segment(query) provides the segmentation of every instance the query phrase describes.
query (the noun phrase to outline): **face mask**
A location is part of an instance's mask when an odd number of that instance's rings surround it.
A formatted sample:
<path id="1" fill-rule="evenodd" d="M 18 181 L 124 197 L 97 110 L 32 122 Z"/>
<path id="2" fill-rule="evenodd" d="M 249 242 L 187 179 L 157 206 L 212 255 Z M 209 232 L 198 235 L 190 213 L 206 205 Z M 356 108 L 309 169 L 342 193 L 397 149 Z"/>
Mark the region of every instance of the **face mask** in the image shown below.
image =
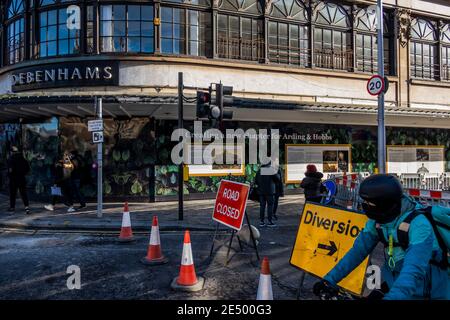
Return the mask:
<path id="1" fill-rule="evenodd" d="M 367 215 L 369 219 L 375 220 L 377 223 L 384 224 L 391 222 L 400 215 L 401 211 L 401 202 L 399 201 L 390 207 L 382 206 L 377 206 L 376 204 L 366 201 L 362 203 L 363 212 Z"/>

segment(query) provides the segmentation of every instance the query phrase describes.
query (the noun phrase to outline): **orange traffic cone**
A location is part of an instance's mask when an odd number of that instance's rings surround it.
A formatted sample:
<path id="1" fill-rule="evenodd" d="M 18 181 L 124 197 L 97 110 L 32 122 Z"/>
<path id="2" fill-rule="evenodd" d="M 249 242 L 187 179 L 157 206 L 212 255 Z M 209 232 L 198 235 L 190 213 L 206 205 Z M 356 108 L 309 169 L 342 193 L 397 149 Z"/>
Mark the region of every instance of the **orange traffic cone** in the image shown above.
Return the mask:
<path id="1" fill-rule="evenodd" d="M 121 231 L 119 237 L 119 242 L 129 242 L 134 240 L 131 226 L 131 222 L 130 215 L 127 202 L 125 202 L 123 212 L 122 222 Z"/>
<path id="2" fill-rule="evenodd" d="M 184 241 L 182 254 L 182 258 L 179 276 L 174 279 L 171 285 L 172 288 L 176 290 L 192 291 L 198 291 L 202 289 L 204 282 L 204 278 L 196 276 L 191 246 L 190 235 L 187 229 L 184 236 Z"/>
<path id="3" fill-rule="evenodd" d="M 267 257 L 264 257 L 261 266 L 261 270 L 258 288 L 256 300 L 273 300 L 272 284 L 271 279 L 270 269 L 269 265 L 269 261 Z"/>
<path id="4" fill-rule="evenodd" d="M 156 265 L 168 263 L 168 259 L 162 255 L 162 251 L 161 249 L 159 229 L 157 216 L 153 216 L 152 226 L 151 230 L 150 239 L 147 252 L 147 256 L 142 259 L 141 262 L 148 265 Z"/>

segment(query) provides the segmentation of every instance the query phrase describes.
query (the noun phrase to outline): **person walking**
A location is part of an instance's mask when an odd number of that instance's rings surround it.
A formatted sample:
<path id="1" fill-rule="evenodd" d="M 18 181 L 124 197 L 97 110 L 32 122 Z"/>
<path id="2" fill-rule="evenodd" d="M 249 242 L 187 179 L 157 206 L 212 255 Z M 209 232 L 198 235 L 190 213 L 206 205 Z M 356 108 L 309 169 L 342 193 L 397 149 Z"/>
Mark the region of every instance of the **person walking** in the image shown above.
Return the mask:
<path id="1" fill-rule="evenodd" d="M 281 169 L 279 168 L 277 173 L 278 177 L 276 184 L 275 196 L 274 197 L 273 216 L 273 220 L 277 221 L 278 220 L 277 213 L 278 206 L 280 197 L 284 197 L 284 189 L 282 176 Z"/>
<path id="2" fill-rule="evenodd" d="M 75 150 L 70 153 L 70 159 L 73 165 L 73 169 L 71 173 L 70 182 L 74 198 L 78 201 L 80 205 L 78 209 L 86 208 L 86 203 L 80 189 L 81 187 L 81 180 L 83 173 L 85 163 L 83 158 L 79 153 Z"/>
<path id="3" fill-rule="evenodd" d="M 307 170 L 305 173 L 305 177 L 302 181 L 300 186 L 304 189 L 305 201 L 320 203 L 322 198 L 321 193 L 321 180 L 323 177 L 323 173 L 317 171 L 316 165 L 311 164 L 307 164 Z"/>
<path id="4" fill-rule="evenodd" d="M 30 165 L 26 160 L 23 155 L 16 146 L 12 146 L 12 154 L 8 161 L 8 169 L 10 189 L 10 206 L 9 211 L 14 213 L 15 209 L 17 190 L 19 190 L 23 203 L 25 208 L 26 214 L 30 214 L 29 203 L 26 188 L 26 176 L 30 170 Z"/>
<path id="5" fill-rule="evenodd" d="M 73 170 L 74 166 L 71 160 L 70 161 L 69 153 L 64 153 L 63 159 L 56 161 L 54 168 L 54 187 L 59 187 L 61 190 L 61 195 L 64 197 L 65 201 L 64 203 L 68 206 L 67 212 L 70 213 L 77 211 L 73 206 L 73 200 L 71 182 L 71 174 Z M 58 195 L 53 195 L 51 204 L 44 206 L 48 211 L 53 211 L 57 200 Z"/>
<path id="6" fill-rule="evenodd" d="M 275 200 L 276 186 L 279 180 L 279 174 L 270 172 L 275 169 L 272 169 L 269 163 L 261 166 L 256 175 L 255 180 L 258 191 L 260 203 L 260 227 L 266 226 L 265 219 L 265 212 L 267 208 L 268 227 L 276 227 L 276 224 L 272 222 L 274 204 Z"/>

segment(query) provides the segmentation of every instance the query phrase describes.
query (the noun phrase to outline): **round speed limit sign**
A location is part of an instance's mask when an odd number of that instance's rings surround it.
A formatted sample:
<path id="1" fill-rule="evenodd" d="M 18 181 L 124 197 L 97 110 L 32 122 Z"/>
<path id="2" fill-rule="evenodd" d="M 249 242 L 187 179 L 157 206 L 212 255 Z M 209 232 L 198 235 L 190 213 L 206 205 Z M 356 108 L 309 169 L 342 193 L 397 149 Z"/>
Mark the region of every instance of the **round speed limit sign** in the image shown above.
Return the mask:
<path id="1" fill-rule="evenodd" d="M 384 90 L 385 86 L 384 80 L 381 76 L 377 75 L 374 75 L 368 80 L 367 85 L 367 89 L 368 93 L 374 96 L 376 96 L 378 95 Z"/>

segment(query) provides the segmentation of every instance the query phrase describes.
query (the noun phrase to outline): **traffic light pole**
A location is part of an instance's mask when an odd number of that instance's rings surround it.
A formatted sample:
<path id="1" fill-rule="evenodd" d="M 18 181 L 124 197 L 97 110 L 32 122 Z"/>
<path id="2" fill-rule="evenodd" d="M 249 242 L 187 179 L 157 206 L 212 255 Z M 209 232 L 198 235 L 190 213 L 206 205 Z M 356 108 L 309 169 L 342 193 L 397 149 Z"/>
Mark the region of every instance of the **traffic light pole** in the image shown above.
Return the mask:
<path id="1" fill-rule="evenodd" d="M 385 118 L 384 103 L 385 105 L 384 90 L 378 95 L 378 114 L 377 118 L 378 124 L 378 167 L 379 173 L 386 173 L 386 139 Z M 377 0 L 377 25 L 378 37 L 377 41 L 378 57 L 378 73 L 382 79 L 385 79 L 384 70 L 384 50 L 383 27 L 384 26 L 383 19 L 384 19 L 383 12 L 383 0 Z"/>
<path id="2" fill-rule="evenodd" d="M 178 174 L 178 213 L 178 220 L 183 220 L 183 212 L 184 190 L 184 180 L 183 173 L 184 165 L 182 161 L 179 165 Z M 178 76 L 178 128 L 183 130 L 184 126 L 183 119 L 184 118 L 183 111 L 183 73 L 179 71 Z"/>

